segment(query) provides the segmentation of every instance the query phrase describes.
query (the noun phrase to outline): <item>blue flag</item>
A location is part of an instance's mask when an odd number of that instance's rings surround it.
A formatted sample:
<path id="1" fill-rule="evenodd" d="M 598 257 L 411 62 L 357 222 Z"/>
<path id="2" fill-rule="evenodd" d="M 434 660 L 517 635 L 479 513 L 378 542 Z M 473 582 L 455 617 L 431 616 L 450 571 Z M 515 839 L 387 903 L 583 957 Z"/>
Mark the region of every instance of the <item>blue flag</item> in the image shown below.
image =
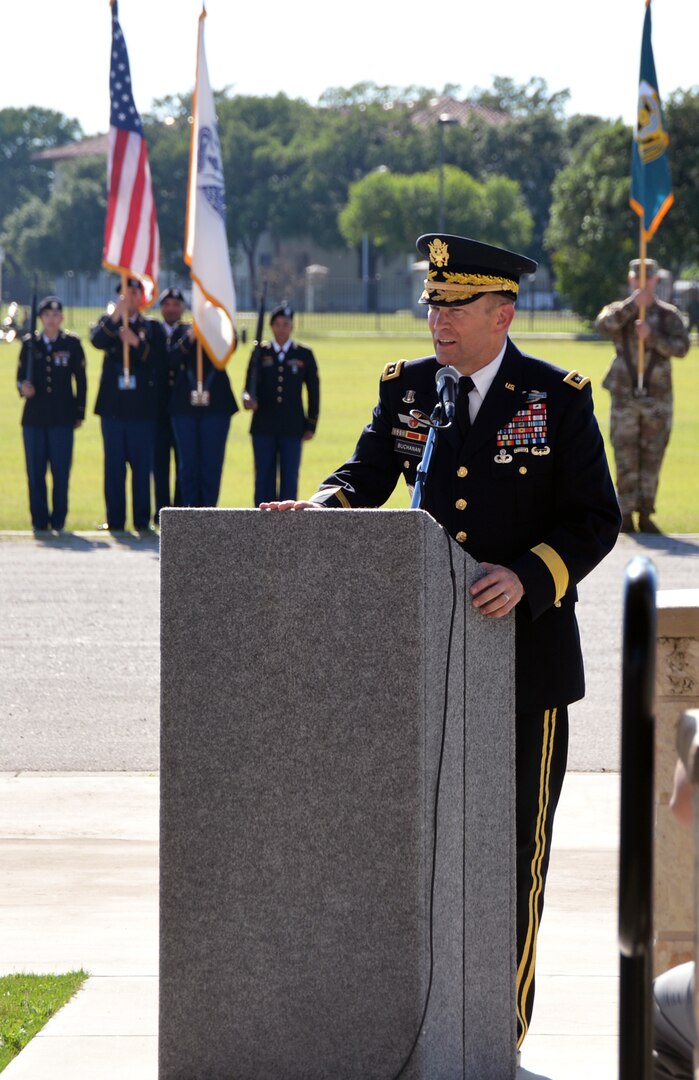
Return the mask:
<path id="1" fill-rule="evenodd" d="M 646 10 L 643 31 L 638 99 L 638 116 L 632 149 L 631 206 L 642 220 L 645 240 L 651 239 L 674 200 L 671 183 L 667 150 L 669 138 L 666 130 L 657 82 L 651 39 L 651 17 L 650 0 L 646 0 Z"/>

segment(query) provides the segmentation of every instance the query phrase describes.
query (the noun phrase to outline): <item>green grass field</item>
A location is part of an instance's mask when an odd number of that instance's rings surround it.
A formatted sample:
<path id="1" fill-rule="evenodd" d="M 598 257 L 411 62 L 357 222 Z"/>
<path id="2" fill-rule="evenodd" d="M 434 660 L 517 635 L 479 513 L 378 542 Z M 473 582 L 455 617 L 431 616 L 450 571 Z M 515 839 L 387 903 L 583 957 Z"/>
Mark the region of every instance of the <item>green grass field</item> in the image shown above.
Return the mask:
<path id="1" fill-rule="evenodd" d="M 79 970 L 60 975 L 12 974 L 0 977 L 0 1073 L 44 1025 L 80 988 L 88 976 L 85 971 Z"/>
<path id="2" fill-rule="evenodd" d="M 299 490 L 301 498 L 314 492 L 318 483 L 350 454 L 375 402 L 380 373 L 386 361 L 423 355 L 431 351 L 426 325 L 424 335 L 334 336 L 316 334 L 299 326 L 297 335 L 315 350 L 321 376 L 321 416 L 316 437 L 304 447 Z M 660 482 L 657 520 L 663 531 L 677 533 L 699 532 L 699 487 L 696 446 L 696 425 L 699 412 L 699 368 L 696 362 L 699 349 L 695 343 L 684 361 L 673 361 L 675 386 L 675 423 Z M 31 528 L 20 425 L 22 404 L 15 387 L 18 343 L 0 344 L 0 423 L 3 435 L 0 447 L 0 530 L 22 530 Z M 83 334 L 88 360 L 88 405 L 86 421 L 76 434 L 67 529 L 91 530 L 105 518 L 103 495 L 103 453 L 99 422 L 93 411 L 101 366 L 101 354 L 91 348 Z M 609 342 L 517 338 L 517 320 L 513 336 L 522 349 L 567 368 L 574 368 L 591 377 L 599 424 L 608 442 L 609 396 L 600 385 L 613 351 Z M 251 507 L 253 498 L 253 462 L 248 415 L 242 412 L 234 416 L 228 442 L 219 507 Z M 227 368 L 239 401 L 251 346 L 242 344 Z M 406 507 L 410 500 L 403 484 L 395 490 L 388 507 Z M 522 316 L 520 326 L 526 328 L 526 315 Z"/>

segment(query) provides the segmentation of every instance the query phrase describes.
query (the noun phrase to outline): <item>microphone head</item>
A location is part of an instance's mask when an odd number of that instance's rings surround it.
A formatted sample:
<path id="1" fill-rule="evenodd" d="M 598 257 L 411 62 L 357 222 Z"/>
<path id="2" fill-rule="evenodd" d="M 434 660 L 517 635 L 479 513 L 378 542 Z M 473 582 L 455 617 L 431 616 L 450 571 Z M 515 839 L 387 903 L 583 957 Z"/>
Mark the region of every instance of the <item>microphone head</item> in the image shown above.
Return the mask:
<path id="1" fill-rule="evenodd" d="M 445 365 L 439 367 L 435 375 L 435 380 L 438 392 L 440 394 L 447 383 L 457 384 L 461 376 L 458 370 L 453 365 Z"/>
<path id="2" fill-rule="evenodd" d="M 455 419 L 457 389 L 460 373 L 454 366 L 440 366 L 435 375 L 436 386 L 438 397 L 443 409 L 445 420 L 450 423 Z"/>

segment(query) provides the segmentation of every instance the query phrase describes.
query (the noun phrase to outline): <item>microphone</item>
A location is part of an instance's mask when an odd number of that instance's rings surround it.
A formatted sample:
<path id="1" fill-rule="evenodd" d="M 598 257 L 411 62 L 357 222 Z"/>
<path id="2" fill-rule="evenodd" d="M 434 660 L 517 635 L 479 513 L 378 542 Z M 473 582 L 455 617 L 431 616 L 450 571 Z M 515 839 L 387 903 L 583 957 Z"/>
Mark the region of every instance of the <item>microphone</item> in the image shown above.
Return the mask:
<path id="1" fill-rule="evenodd" d="M 454 420 L 456 409 L 456 400 L 458 389 L 458 382 L 461 376 L 458 370 L 453 366 L 440 366 L 435 377 L 438 396 L 443 409 L 445 419 L 448 423 Z"/>

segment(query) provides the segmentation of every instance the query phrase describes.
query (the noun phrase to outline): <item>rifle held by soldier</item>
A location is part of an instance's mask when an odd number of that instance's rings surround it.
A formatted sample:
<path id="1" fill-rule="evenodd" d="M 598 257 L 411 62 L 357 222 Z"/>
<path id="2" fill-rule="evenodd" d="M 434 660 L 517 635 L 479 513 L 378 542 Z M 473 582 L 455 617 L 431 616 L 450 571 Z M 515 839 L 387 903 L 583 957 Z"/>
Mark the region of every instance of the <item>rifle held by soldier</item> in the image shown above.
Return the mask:
<path id="1" fill-rule="evenodd" d="M 27 363 L 26 380 L 33 388 L 34 384 L 35 348 L 35 337 L 38 313 L 37 314 L 38 302 L 36 285 L 36 281 L 33 290 L 29 331 L 29 336 L 27 340 L 27 350 L 28 348 Z"/>
<path id="2" fill-rule="evenodd" d="M 254 411 L 257 407 L 257 392 L 259 380 L 259 356 L 262 339 L 265 311 L 267 282 L 264 280 L 259 306 L 255 337 L 249 363 L 245 389 L 243 393 L 243 403 L 245 408 Z"/>

